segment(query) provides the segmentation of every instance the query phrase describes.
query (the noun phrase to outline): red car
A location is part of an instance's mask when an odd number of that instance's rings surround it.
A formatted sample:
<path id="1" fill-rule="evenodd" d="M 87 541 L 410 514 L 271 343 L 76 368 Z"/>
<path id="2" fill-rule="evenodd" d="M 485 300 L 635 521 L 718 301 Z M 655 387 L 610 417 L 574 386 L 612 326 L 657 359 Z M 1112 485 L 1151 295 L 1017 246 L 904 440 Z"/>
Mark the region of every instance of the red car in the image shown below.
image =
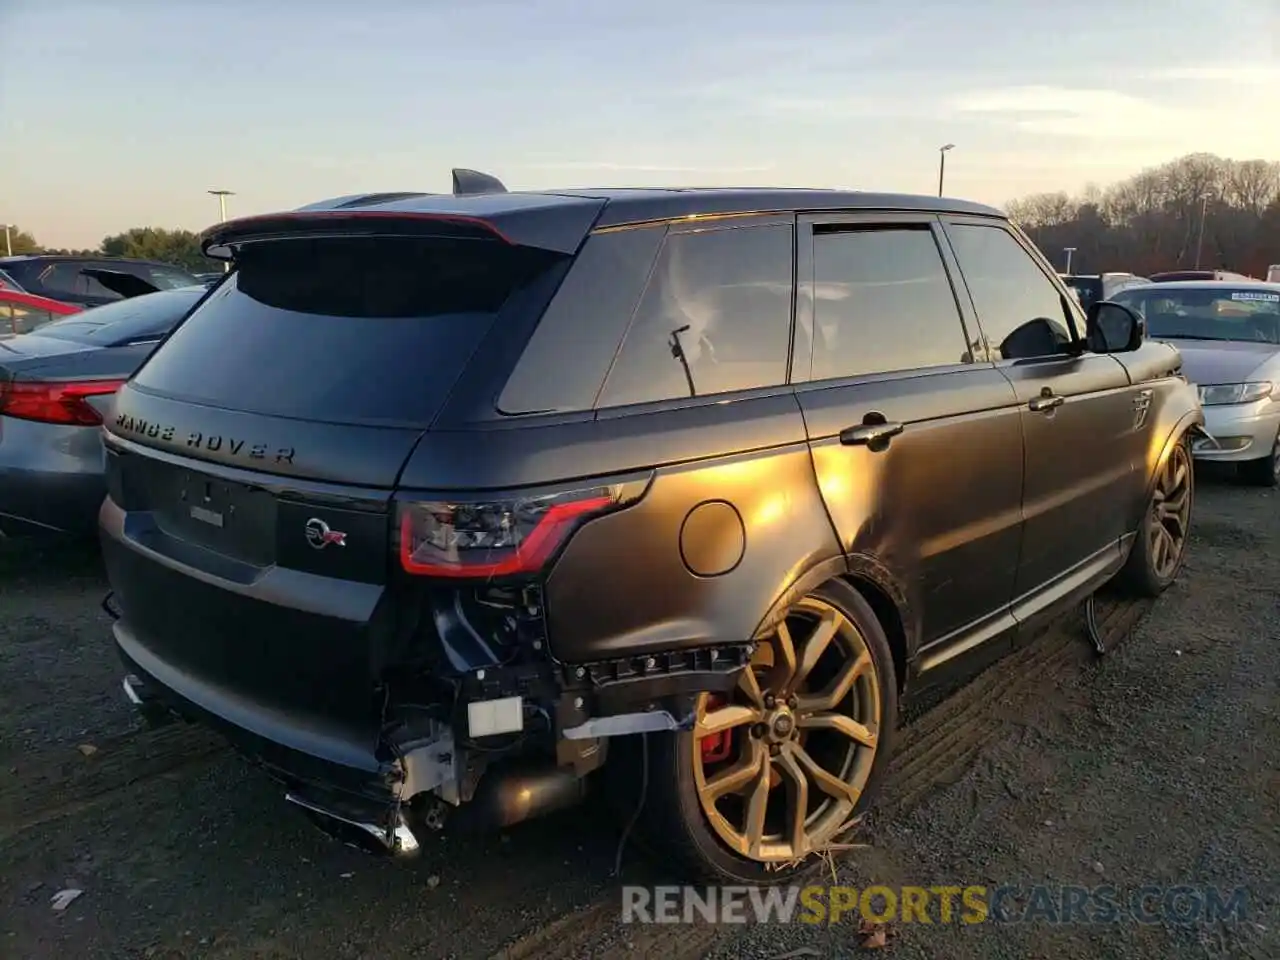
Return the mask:
<path id="1" fill-rule="evenodd" d="M 81 312 L 82 307 L 52 299 L 21 292 L 0 283 L 0 340 L 13 336 L 28 333 L 59 317 Z"/>

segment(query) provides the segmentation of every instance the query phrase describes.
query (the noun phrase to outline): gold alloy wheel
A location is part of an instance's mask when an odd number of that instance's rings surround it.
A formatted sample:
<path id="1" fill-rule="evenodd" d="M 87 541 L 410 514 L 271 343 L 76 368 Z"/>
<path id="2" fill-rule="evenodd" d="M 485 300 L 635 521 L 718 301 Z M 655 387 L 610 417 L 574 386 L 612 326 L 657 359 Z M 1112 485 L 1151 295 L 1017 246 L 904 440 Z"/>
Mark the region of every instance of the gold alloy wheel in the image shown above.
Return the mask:
<path id="1" fill-rule="evenodd" d="M 1186 445 L 1180 442 L 1173 448 L 1167 461 L 1157 477 L 1147 524 L 1148 551 L 1153 571 L 1162 581 L 1176 573 L 1186 543 L 1192 499 L 1192 465 Z"/>
<path id="2" fill-rule="evenodd" d="M 797 861 L 831 843 L 846 828 L 871 773 L 879 739 L 881 694 L 878 677 L 866 639 L 848 617 L 826 601 L 811 596 L 796 603 L 772 635 L 762 640 L 729 701 L 716 706 L 706 694 L 700 696 L 692 746 L 695 779 L 702 810 L 718 837 L 735 853 L 764 864 Z M 703 740 L 726 733 L 732 736 L 732 747 L 724 759 L 708 761 Z"/>

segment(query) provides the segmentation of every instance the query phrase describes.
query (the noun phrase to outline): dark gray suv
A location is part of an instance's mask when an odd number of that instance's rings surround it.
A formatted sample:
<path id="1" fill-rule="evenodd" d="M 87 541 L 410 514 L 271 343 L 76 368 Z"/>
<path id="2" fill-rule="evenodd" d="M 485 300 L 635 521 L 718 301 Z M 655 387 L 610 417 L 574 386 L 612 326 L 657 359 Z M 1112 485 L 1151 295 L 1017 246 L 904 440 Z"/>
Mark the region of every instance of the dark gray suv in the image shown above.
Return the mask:
<path id="1" fill-rule="evenodd" d="M 434 828 L 505 825 L 583 799 L 596 771 L 642 813 L 647 835 L 694 871 L 746 883 L 781 880 L 839 839 L 871 801 L 889 756 L 902 702 L 1010 650 L 1036 618 L 1081 600 L 1118 573 L 1132 589 L 1159 594 L 1181 565 L 1194 492 L 1186 439 L 1202 417 L 1174 347 L 1144 340 L 1138 316 L 1105 302 L 1084 313 L 1036 249 L 995 209 L 937 198 L 809 190 L 585 190 L 507 193 L 491 178 L 457 172 L 455 195 L 362 195 L 218 225 L 204 236 L 206 254 L 231 260 L 234 269 L 121 389 L 106 431 L 109 494 L 100 517 L 129 697 L 152 719 L 178 715 L 215 726 L 280 780 L 289 799 L 331 830 L 401 854 L 415 851 Z"/>

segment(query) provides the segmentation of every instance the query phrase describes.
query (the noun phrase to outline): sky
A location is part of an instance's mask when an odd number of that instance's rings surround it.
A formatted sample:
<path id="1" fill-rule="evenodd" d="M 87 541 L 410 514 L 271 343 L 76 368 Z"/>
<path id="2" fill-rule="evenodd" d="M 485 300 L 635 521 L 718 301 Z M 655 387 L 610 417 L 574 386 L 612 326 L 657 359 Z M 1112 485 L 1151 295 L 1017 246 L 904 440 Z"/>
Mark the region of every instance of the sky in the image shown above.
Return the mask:
<path id="1" fill-rule="evenodd" d="M 577 186 L 688 185 L 810 186 L 929 193 L 937 191 L 939 147 L 948 142 L 946 193 L 998 205 L 1028 193 L 1100 186 L 1193 151 L 1280 161 L 1280 2 L 1276 0 L 1076 0 L 1070 4 L 1019 0 L 577 0 L 363 0 L 0 0 L 0 222 L 18 224 L 49 246 L 95 247 L 104 236 L 142 225 L 203 229 L 220 216 L 211 189 L 229 189 L 228 216 L 287 209 L 335 195 L 387 190 L 447 191 L 455 165 L 492 172 L 513 189 Z"/>

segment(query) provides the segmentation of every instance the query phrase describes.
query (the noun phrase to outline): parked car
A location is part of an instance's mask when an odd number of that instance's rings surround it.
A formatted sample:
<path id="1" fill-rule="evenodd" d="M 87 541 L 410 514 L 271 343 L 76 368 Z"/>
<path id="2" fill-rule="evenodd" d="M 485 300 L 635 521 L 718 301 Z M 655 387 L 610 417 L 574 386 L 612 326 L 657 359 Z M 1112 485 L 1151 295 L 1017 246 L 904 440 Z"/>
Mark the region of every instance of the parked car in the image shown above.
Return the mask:
<path id="1" fill-rule="evenodd" d="M 80 312 L 80 307 L 0 286 L 0 340 L 31 332 L 57 318 Z"/>
<path id="2" fill-rule="evenodd" d="M 191 273 L 173 265 L 143 260 L 105 257 L 87 258 L 82 256 L 39 254 L 7 257 L 0 257 L 0 269 L 6 273 L 26 292 L 85 307 L 104 305 L 128 296 L 193 285 L 198 282 Z M 121 293 L 121 287 L 129 281 L 115 275 L 121 274 L 133 280 L 132 293 Z"/>
<path id="3" fill-rule="evenodd" d="M 1118 574 L 1131 589 L 1158 595 L 1180 569 L 1194 490 L 1186 439 L 1203 417 L 1172 346 L 1142 339 L 1139 317 L 1111 303 L 1079 311 L 1049 263 L 998 210 L 957 200 L 817 190 L 582 190 L 507 194 L 493 178 L 455 173 L 455 195 L 356 196 L 218 225 L 203 237 L 205 254 L 235 259 L 235 268 L 122 387 L 105 431 L 109 490 L 100 522 L 127 696 L 153 720 L 177 714 L 215 727 L 282 781 L 288 799 L 330 830 L 394 852 L 414 852 L 434 827 L 503 826 L 580 800 L 595 769 L 678 864 L 737 883 L 783 880 L 844 834 L 885 777 L 901 703 L 1021 643 L 1038 616 L 1077 602 Z"/>
<path id="4" fill-rule="evenodd" d="M 1118 292 L 1129 287 L 1150 283 L 1148 279 L 1131 273 L 1117 272 L 1107 272 L 1102 274 L 1084 275 L 1079 274 L 1062 275 L 1064 282 L 1082 306 L 1087 309 L 1095 302 L 1110 299 Z"/>
<path id="5" fill-rule="evenodd" d="M 1182 270 L 1162 272 L 1150 275 L 1149 280 L 1154 283 L 1193 281 L 1216 281 L 1220 280 L 1243 281 L 1249 281 L 1254 279 L 1243 274 L 1222 270 Z"/>
<path id="6" fill-rule="evenodd" d="M 1267 271 L 1266 282 L 1271 283 L 1280 283 L 1280 264 L 1274 264 L 1269 266 Z"/>
<path id="7" fill-rule="evenodd" d="M 1122 292 L 1115 299 L 1145 315 L 1148 335 L 1176 345 L 1184 359 L 1184 371 L 1199 388 L 1209 436 L 1194 443 L 1193 453 L 1199 459 L 1236 464 L 1241 475 L 1251 482 L 1271 487 L 1280 483 L 1280 284 L 1236 281 L 1167 282 Z"/>
<path id="8" fill-rule="evenodd" d="M 66 535 L 90 538 L 95 534 L 98 509 L 105 495 L 104 455 L 100 437 L 102 411 L 109 408 L 111 396 L 177 320 L 207 291 L 199 286 L 152 294 L 65 316 L 38 327 L 34 332 L 0 341 L 0 537 Z"/>

